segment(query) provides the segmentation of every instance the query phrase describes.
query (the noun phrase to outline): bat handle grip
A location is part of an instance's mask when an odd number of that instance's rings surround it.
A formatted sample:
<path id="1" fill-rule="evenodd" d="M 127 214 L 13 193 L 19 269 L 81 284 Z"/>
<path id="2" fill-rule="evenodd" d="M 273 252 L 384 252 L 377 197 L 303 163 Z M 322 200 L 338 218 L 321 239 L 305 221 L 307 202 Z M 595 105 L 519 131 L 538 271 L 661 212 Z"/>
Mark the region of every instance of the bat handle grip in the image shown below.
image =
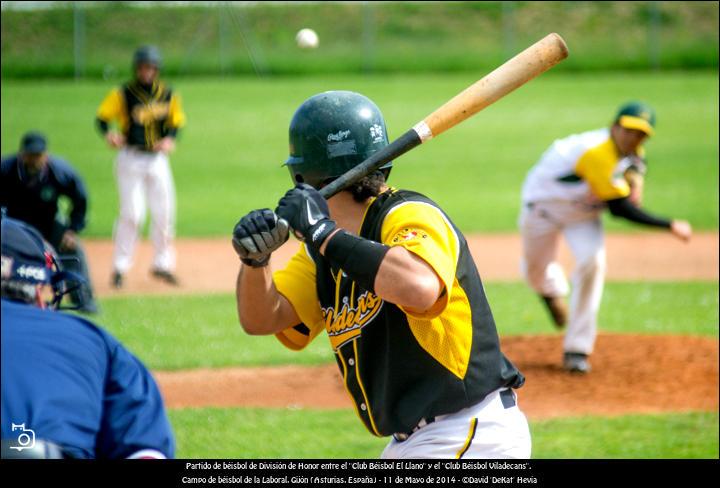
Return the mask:
<path id="1" fill-rule="evenodd" d="M 324 198 L 328 199 L 355 183 L 367 175 L 371 174 L 385 164 L 407 152 L 423 142 L 414 129 L 411 129 L 390 144 L 386 146 L 370 156 L 364 161 L 320 189 L 319 192 Z"/>

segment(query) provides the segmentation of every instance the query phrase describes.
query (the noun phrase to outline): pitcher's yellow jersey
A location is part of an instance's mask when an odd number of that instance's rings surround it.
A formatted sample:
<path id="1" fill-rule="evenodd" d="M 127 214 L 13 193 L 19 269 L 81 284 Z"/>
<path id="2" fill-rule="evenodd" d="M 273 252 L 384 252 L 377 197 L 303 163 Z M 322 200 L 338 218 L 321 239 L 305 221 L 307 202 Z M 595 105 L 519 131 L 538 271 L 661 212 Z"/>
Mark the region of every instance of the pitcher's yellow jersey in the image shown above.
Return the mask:
<path id="1" fill-rule="evenodd" d="M 610 135 L 609 129 L 605 128 L 578 134 L 556 140 L 529 172 L 523 185 L 522 196 L 523 203 L 558 200 L 563 201 L 575 201 L 585 203 L 594 203 L 626 197 L 630 194 L 630 188 L 623 175 L 633 163 L 632 159 L 624 157 L 618 151 Z M 639 156 L 644 156 L 644 150 L 639 148 Z"/>

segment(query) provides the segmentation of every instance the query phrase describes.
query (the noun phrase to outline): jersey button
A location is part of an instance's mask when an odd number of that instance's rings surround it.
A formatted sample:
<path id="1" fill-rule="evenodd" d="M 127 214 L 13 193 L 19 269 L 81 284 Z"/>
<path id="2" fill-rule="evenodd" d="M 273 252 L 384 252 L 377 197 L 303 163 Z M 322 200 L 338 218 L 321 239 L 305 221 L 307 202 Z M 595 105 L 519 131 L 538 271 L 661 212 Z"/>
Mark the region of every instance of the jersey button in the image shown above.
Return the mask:
<path id="1" fill-rule="evenodd" d="M 360 408 L 362 409 L 360 410 L 366 411 L 367 409 L 367 407 L 365 403 L 361 403 Z"/>
<path id="2" fill-rule="evenodd" d="M 348 360 L 348 364 L 351 366 L 354 366 L 355 362 L 353 358 L 351 358 Z"/>

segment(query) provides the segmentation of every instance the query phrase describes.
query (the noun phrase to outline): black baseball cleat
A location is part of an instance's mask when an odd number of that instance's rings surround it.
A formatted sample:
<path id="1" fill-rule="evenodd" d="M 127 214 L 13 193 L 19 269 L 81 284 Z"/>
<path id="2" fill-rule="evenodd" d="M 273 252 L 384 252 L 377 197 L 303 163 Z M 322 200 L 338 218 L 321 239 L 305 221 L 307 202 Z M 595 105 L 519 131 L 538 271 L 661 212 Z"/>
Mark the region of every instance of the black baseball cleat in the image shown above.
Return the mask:
<path id="1" fill-rule="evenodd" d="M 123 284 L 123 276 L 120 272 L 114 271 L 112 277 L 111 282 L 111 286 L 116 289 L 118 289 L 122 288 Z"/>
<path id="2" fill-rule="evenodd" d="M 589 363 L 587 354 L 581 353 L 565 352 L 564 354 L 563 365 L 564 369 L 570 373 L 583 374 L 590 372 L 591 368 Z"/>
<path id="3" fill-rule="evenodd" d="M 568 312 L 567 306 L 563 297 L 553 297 L 540 295 L 548 310 L 552 318 L 553 322 L 558 329 L 562 329 L 567 324 Z"/>
<path id="4" fill-rule="evenodd" d="M 155 268 L 151 270 L 152 276 L 161 280 L 171 285 L 175 286 L 179 286 L 179 281 L 176 276 L 172 273 L 168 271 Z"/>

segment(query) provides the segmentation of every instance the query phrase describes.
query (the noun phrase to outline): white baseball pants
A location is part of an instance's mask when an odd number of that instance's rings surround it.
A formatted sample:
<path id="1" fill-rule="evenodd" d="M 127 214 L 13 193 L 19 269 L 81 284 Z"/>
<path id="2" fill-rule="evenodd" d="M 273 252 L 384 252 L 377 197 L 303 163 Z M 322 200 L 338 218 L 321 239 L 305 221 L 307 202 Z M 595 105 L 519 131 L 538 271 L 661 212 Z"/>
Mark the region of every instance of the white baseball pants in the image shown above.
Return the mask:
<path id="1" fill-rule="evenodd" d="M 531 454 L 531 438 L 527 419 L 517 405 L 517 394 L 512 390 L 505 392 L 514 398 L 513 406 L 507 407 L 500 395 L 501 389 L 488 394 L 480 403 L 453 414 L 438 416 L 435 421 L 419 429 L 402 442 L 393 437 L 382 453 L 382 459 L 497 459 L 506 458 L 529 459 Z"/>
<path id="2" fill-rule="evenodd" d="M 176 263 L 174 246 L 175 228 L 175 190 L 167 154 L 159 152 L 155 153 L 141 151 L 131 148 L 124 148 L 119 151 L 115 167 L 116 176 L 119 192 L 120 212 L 114 228 L 114 239 L 115 243 L 113 261 L 115 272 L 126 273 L 132 265 L 137 238 L 146 216 L 146 207 L 150 208 L 151 219 L 150 233 L 155 252 L 152 266 L 158 270 L 173 271 Z"/>
<path id="3" fill-rule="evenodd" d="M 559 238 L 563 234 L 575 259 L 575 268 L 572 275 L 572 292 L 570 297 L 568 322 L 564 342 L 564 352 L 592 354 L 597 333 L 597 319 L 603 290 L 606 266 L 603 229 L 599 209 L 592 210 L 572 202 L 553 201 L 534 203 L 531 208 L 524 206 L 519 219 L 523 248 L 522 271 L 530 286 L 539 294 L 552 297 L 566 296 L 570 289 L 563 270 L 557 260 Z"/>

